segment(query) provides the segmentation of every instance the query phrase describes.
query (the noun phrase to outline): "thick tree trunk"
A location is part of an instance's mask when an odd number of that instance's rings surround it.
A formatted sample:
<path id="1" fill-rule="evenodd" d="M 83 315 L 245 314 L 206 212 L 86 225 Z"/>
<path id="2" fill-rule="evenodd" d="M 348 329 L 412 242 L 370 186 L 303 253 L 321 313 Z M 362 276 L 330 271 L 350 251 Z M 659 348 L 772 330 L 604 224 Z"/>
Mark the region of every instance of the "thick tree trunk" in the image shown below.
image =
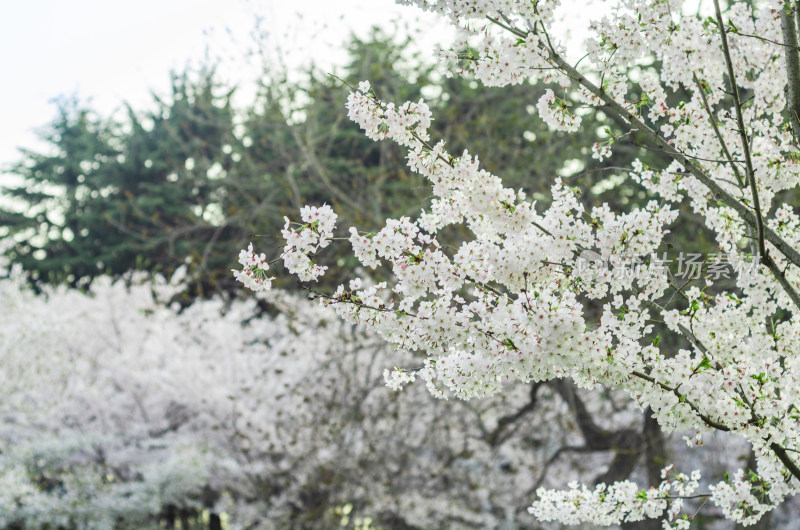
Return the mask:
<path id="1" fill-rule="evenodd" d="M 666 465 L 667 456 L 663 434 L 649 406 L 644 413 L 644 417 L 642 437 L 644 444 L 645 460 L 645 464 L 647 471 L 648 485 L 655 486 L 661 482 L 661 471 Z M 634 523 L 625 523 L 620 526 L 624 530 L 660 530 L 662 527 L 660 519 L 651 519 Z"/>
<path id="2" fill-rule="evenodd" d="M 787 102 L 787 110 L 795 139 L 800 138 L 800 94 L 800 56 L 798 52 L 798 41 L 796 19 L 800 19 L 800 13 L 795 2 L 786 1 L 781 18 L 787 76 L 787 86 L 786 90 Z"/>

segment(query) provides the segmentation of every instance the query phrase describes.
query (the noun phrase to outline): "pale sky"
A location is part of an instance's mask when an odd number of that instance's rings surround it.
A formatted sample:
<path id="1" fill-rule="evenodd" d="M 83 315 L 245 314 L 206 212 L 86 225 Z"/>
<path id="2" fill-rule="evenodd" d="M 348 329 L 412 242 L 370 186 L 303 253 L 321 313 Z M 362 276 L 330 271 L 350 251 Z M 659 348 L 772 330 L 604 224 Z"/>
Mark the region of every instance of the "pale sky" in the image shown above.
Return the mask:
<path id="1" fill-rule="evenodd" d="M 105 116 L 120 108 L 122 101 L 129 101 L 135 108 L 150 104 L 149 90 L 167 92 L 170 69 L 180 71 L 189 63 L 198 64 L 206 55 L 223 59 L 222 72 L 230 80 L 247 82 L 255 72 L 246 68 L 246 53 L 253 43 L 251 36 L 259 18 L 272 54 L 284 57 L 291 64 L 311 59 L 324 66 L 340 63 L 345 56 L 339 49 L 351 30 L 362 36 L 370 26 L 400 16 L 412 23 L 424 14 L 415 9 L 397 7 L 392 0 L 139 0 L 132 2 L 105 0 L 0 0 L 0 169 L 18 158 L 16 146 L 37 147 L 35 130 L 51 121 L 55 115 L 54 97 L 77 95 Z M 430 24 L 433 19 L 429 16 L 421 23 Z"/>

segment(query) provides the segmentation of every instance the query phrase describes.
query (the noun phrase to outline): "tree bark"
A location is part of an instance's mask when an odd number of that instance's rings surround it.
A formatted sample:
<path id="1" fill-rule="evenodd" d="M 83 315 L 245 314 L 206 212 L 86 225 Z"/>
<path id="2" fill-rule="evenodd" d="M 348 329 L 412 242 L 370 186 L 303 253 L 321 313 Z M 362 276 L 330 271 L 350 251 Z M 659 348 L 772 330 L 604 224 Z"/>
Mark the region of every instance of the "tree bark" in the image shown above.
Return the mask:
<path id="1" fill-rule="evenodd" d="M 787 112 L 789 113 L 790 123 L 796 139 L 800 136 L 800 101 L 800 56 L 798 52 L 798 41 L 796 23 L 795 18 L 800 19 L 796 3 L 787 1 L 784 6 L 781 16 L 781 21 L 784 44 L 784 51 L 787 75 L 787 85 L 786 89 L 787 103 Z"/>
<path id="2" fill-rule="evenodd" d="M 667 455 L 665 446 L 665 442 L 663 434 L 649 406 L 644 413 L 644 417 L 642 437 L 644 442 L 645 458 L 645 465 L 647 470 L 648 482 L 649 486 L 655 486 L 661 482 L 661 470 L 665 467 Z M 662 527 L 660 519 L 650 519 L 634 523 L 623 523 L 621 526 L 622 530 L 660 530 Z"/>

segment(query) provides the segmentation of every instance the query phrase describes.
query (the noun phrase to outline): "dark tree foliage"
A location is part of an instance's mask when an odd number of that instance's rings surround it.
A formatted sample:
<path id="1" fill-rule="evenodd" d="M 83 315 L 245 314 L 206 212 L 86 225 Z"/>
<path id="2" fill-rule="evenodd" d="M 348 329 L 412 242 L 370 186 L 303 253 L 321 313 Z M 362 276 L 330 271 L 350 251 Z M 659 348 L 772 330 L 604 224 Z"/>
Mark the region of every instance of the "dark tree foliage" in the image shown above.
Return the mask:
<path id="1" fill-rule="evenodd" d="M 442 77 L 410 51 L 411 37 L 401 43 L 376 28 L 366 39 L 352 38 L 348 46 L 350 57 L 341 80 L 310 69 L 304 83 L 290 83 L 277 74 L 261 85 L 255 102 L 243 109 L 232 108 L 233 88 L 221 84 L 213 68 L 173 75 L 170 93 L 164 97 L 155 96 L 152 109 L 128 108 L 122 121 L 105 120 L 74 100 L 62 100 L 57 117 L 42 136 L 50 148 L 44 152 L 22 151 L 22 160 L 12 169 L 24 184 L 3 190 L 18 207 L 0 210 L 0 220 L 17 242 L 6 254 L 30 272 L 34 281 L 85 285 L 99 274 L 123 275 L 132 268 L 168 274 L 187 263 L 192 288 L 190 297 L 236 292 L 230 273 L 238 250 L 251 241 L 271 258 L 279 257 L 282 245 L 277 236 L 286 216 L 295 219 L 301 205 L 331 203 L 340 214 L 340 227 L 356 226 L 365 232 L 380 229 L 382 219 L 418 213 L 427 203 L 427 189 L 421 177 L 406 170 L 403 152 L 386 142 L 371 142 L 346 116 L 344 106 L 349 86 L 368 78 L 381 98 L 398 102 L 425 97 L 434 112 L 433 138 L 447 140 L 452 153 L 467 148 L 479 155 L 486 169 L 501 175 L 509 187 L 520 188 L 545 203 L 553 174 L 562 175 L 569 184 L 595 192 L 584 195 L 585 204 L 643 202 L 646 196 L 625 183 L 596 187 L 641 153 L 616 149 L 612 161 L 593 161 L 589 148 L 597 130 L 615 126 L 599 112 L 584 116 L 584 129 L 592 138 L 551 132 L 532 114 L 543 87 L 525 84 L 514 87 L 510 93 Z M 327 248 L 320 262 L 348 264 L 347 244 Z M 463 236 L 454 229 L 439 239 L 455 243 Z M 343 280 L 332 273 L 324 279 L 328 285 Z"/>
<path id="2" fill-rule="evenodd" d="M 173 77 L 170 97 L 166 100 L 155 98 L 155 109 L 140 113 L 128 107 L 125 123 L 103 121 L 73 100 L 60 102 L 58 116 L 44 137 L 53 154 L 24 152 L 24 159 L 12 169 L 25 183 L 21 186 L 3 191 L 27 206 L 16 211 L 3 211 L 3 218 L 19 243 L 8 251 L 8 256 L 27 270 L 39 281 L 64 282 L 76 285 L 99 274 L 119 275 L 134 268 L 168 272 L 187 259 L 195 260 L 204 266 L 206 259 L 198 242 L 220 237 L 220 226 L 212 216 L 225 187 L 214 176 L 214 166 L 218 173 L 232 166 L 231 150 L 225 146 L 235 141 L 232 131 L 234 114 L 230 104 L 230 92 L 218 94 L 213 71 L 205 71 L 192 80 L 188 74 Z M 224 237 L 242 237 L 231 231 Z"/>

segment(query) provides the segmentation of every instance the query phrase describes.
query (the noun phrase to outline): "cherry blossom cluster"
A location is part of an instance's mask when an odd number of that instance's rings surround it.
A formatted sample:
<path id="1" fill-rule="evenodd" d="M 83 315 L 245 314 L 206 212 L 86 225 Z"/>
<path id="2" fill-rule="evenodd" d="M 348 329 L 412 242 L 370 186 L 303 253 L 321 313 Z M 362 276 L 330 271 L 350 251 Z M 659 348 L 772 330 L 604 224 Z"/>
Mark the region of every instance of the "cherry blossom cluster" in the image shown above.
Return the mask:
<path id="1" fill-rule="evenodd" d="M 327 266 L 321 266 L 312 262 L 312 256 L 331 243 L 337 217 L 330 206 L 324 205 L 320 207 L 304 206 L 301 210 L 300 215 L 303 223 L 295 225 L 286 217 L 282 235 L 286 242 L 281 257 L 287 271 L 298 276 L 301 281 L 315 281 L 325 273 Z M 232 270 L 234 277 L 247 288 L 256 291 L 270 290 L 273 278 L 268 278 L 265 273 L 270 268 L 265 253 L 256 254 L 251 243 L 246 250 L 240 250 L 239 263 L 243 266 L 243 270 Z"/>
<path id="2" fill-rule="evenodd" d="M 482 398 L 505 391 L 508 383 L 570 378 L 585 389 L 601 386 L 624 389 L 639 407 L 651 409 L 662 429 L 693 431 L 694 446 L 710 431 L 730 432 L 753 446 L 757 470 L 741 471 L 709 488 L 708 498 L 731 520 L 750 523 L 800 489 L 800 228 L 800 218 L 784 198 L 800 184 L 800 165 L 794 136 L 784 120 L 786 72 L 782 2 L 734 3 L 723 13 L 715 0 L 715 17 L 685 16 L 681 0 L 624 0 L 593 26 L 580 69 L 564 59 L 567 48 L 550 34 L 558 3 L 487 0 L 404 1 L 446 16 L 462 31 L 452 49 L 439 53 L 448 70 L 496 86 L 538 81 L 558 88 L 546 88 L 537 105 L 540 118 L 556 131 L 573 132 L 581 126 L 577 105 L 600 106 L 616 117 L 621 130 L 593 144 L 595 159 L 612 156 L 611 147 L 637 134 L 667 160 L 657 168 L 637 160 L 626 172 L 654 198 L 643 206 L 617 213 L 607 204 L 586 208 L 577 191 L 555 178 L 548 206 L 535 205 L 521 190 L 508 189 L 469 152 L 449 153 L 443 140 L 433 144 L 427 131 L 432 116 L 423 102 L 396 104 L 382 101 L 365 81 L 347 99 L 348 114 L 373 140 L 390 140 L 408 149 L 408 168 L 430 180 L 433 197 L 418 218 L 389 219 L 377 232 L 349 231 L 354 254 L 366 268 L 387 264 L 395 274 L 392 284 L 356 280 L 323 300 L 348 321 L 369 326 L 400 348 L 420 354 L 420 366 L 385 373 L 386 384 L 396 389 L 420 376 L 436 397 Z M 681 498 L 697 490 L 699 474 L 663 482 L 652 494 L 628 482 L 559 491 L 541 490 L 531 512 L 539 519 L 609 524 L 667 515 L 665 524 L 684 529 Z M 682 207 L 693 211 L 732 263 L 756 263 L 754 270 L 736 269 L 732 283 L 679 284 L 655 259 Z M 464 224 L 472 236 L 452 250 L 438 241 L 438 233 L 451 224 Z M 683 347 L 662 347 L 660 333 L 681 336 Z M 586 256 L 598 256 L 608 267 L 580 267 Z M 637 275 L 614 273 L 636 262 Z"/>
<path id="3" fill-rule="evenodd" d="M 239 256 L 239 262 L 243 268 L 242 270 L 232 270 L 235 279 L 243 284 L 247 288 L 257 292 L 262 291 L 269 290 L 274 277 L 267 277 L 266 272 L 270 268 L 265 253 L 257 254 L 254 252 L 252 243 L 251 242 L 246 250 L 241 250 Z"/>
<path id="4" fill-rule="evenodd" d="M 285 217 L 285 225 L 282 234 L 286 242 L 282 255 L 284 265 L 289 272 L 298 276 L 301 281 L 315 281 L 324 274 L 327 267 L 312 263 L 311 256 L 331 243 L 337 217 L 330 206 L 324 205 L 320 207 L 304 206 L 300 213 L 303 224 L 298 227 L 294 227 L 289 219 Z"/>
<path id="5" fill-rule="evenodd" d="M 581 123 L 581 118 L 569 113 L 566 102 L 556 97 L 554 93 L 551 89 L 547 89 L 542 97 L 538 100 L 537 107 L 540 118 L 554 130 L 560 131 L 573 132 L 577 131 Z"/>
<path id="6" fill-rule="evenodd" d="M 754 474 L 749 477 L 745 477 L 745 472 L 740 468 L 731 478 L 710 487 L 713 501 L 716 505 L 721 507 L 727 518 L 741 522 L 746 525 L 757 522 L 763 513 L 771 509 L 772 498 L 773 494 L 769 493 L 769 483 L 763 482 L 761 478 Z"/>
<path id="7" fill-rule="evenodd" d="M 636 484 L 630 481 L 621 481 L 609 486 L 600 483 L 592 490 L 575 482 L 569 484 L 569 489 L 562 491 L 540 489 L 537 493 L 539 499 L 529 508 L 529 512 L 541 521 L 559 521 L 566 524 L 589 523 L 603 525 L 613 525 L 622 522 L 634 522 L 649 518 L 664 517 L 666 512 L 665 528 L 673 528 L 677 530 L 687 530 L 690 526 L 690 518 L 682 512 L 684 498 L 693 495 L 699 487 L 700 474 L 696 471 L 689 476 L 679 473 L 667 476 L 673 465 L 662 470 L 663 481 L 656 487 L 645 490 L 639 489 Z"/>
<path id="8" fill-rule="evenodd" d="M 347 102 L 348 117 L 356 122 L 368 124 L 367 136 L 374 140 L 378 140 L 390 138 L 402 145 L 411 145 L 414 135 L 424 135 L 431 122 L 431 115 L 429 107 L 421 100 L 417 103 L 407 102 L 397 107 L 393 104 L 380 107 L 368 104 L 376 98 L 371 91 L 370 82 L 364 81 L 359 84 L 358 90 L 350 95 Z"/>
<path id="9" fill-rule="evenodd" d="M 393 390 L 402 390 L 403 386 L 414 382 L 416 378 L 414 373 L 400 368 L 396 368 L 392 370 L 384 369 L 383 375 L 386 385 Z"/>

